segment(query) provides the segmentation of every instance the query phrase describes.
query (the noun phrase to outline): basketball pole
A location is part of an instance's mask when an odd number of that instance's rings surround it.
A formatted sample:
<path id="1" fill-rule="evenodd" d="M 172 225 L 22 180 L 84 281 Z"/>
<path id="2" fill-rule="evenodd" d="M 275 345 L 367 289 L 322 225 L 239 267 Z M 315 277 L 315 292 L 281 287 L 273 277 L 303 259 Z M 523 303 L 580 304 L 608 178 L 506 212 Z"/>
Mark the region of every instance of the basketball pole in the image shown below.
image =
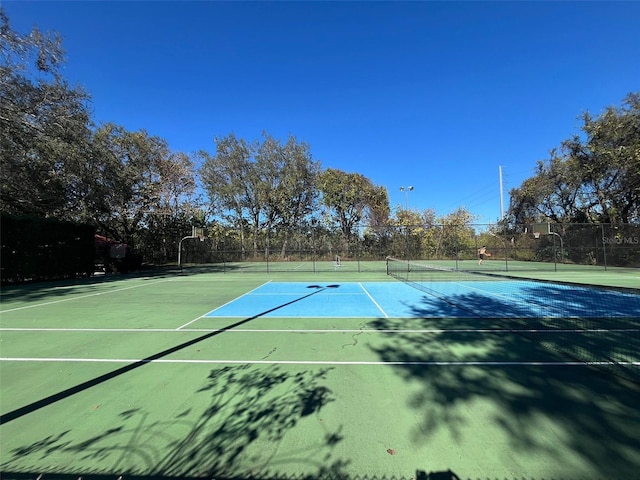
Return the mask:
<path id="1" fill-rule="evenodd" d="M 196 227 L 192 227 L 192 234 L 188 236 L 183 237 L 180 241 L 179 243 L 178 254 L 178 267 L 182 270 L 181 260 L 181 256 L 182 244 L 184 240 L 190 239 L 199 238 L 196 234 Z"/>

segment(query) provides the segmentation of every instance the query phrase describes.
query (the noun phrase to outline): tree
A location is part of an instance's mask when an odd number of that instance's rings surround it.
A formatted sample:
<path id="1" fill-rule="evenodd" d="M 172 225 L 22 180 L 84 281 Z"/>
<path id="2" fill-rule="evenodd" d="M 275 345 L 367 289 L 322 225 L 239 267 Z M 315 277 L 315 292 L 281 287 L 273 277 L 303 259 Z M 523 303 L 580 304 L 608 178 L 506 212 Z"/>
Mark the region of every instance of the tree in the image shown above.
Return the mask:
<path id="1" fill-rule="evenodd" d="M 320 167 L 318 163 L 312 160 L 309 146 L 305 143 L 298 143 L 294 136 L 290 136 L 285 144 L 264 132 L 262 142 L 248 142 L 243 139 L 237 139 L 233 133 L 223 138 L 216 137 L 216 154 L 211 156 L 205 152 L 200 153 L 204 160 L 201 172 L 202 180 L 215 211 L 230 220 L 241 229 L 246 217 L 252 231 L 253 251 L 257 256 L 259 232 L 265 231 L 265 250 L 269 249 L 270 234 L 278 226 L 285 232 L 282 255 L 285 255 L 289 231 L 313 211 L 317 195 L 315 180 Z"/>
<path id="2" fill-rule="evenodd" d="M 338 225 L 342 235 L 346 250 L 348 251 L 349 245 L 355 234 L 355 228 L 363 218 L 379 215 L 383 208 L 382 204 L 384 196 L 383 187 L 377 187 L 366 177 L 357 173 L 349 173 L 336 169 L 329 168 L 320 173 L 318 187 L 322 196 L 322 203 L 328 210 L 330 216 Z"/>
<path id="3" fill-rule="evenodd" d="M 469 251 L 475 248 L 475 233 L 472 224 L 475 219 L 473 215 L 467 210 L 463 208 L 458 209 L 442 217 L 438 221 L 442 226 L 442 231 L 438 243 L 437 255 L 443 255 L 452 258 L 460 258 L 465 251 Z"/>
<path id="4" fill-rule="evenodd" d="M 265 218 L 265 227 L 267 234 L 267 249 L 270 231 L 277 225 L 284 233 L 281 253 L 282 257 L 286 257 L 286 252 L 292 231 L 304 223 L 305 219 L 313 212 L 317 198 L 316 181 L 320 168 L 320 164 L 312 160 L 309 144 L 303 143 L 298 143 L 294 136 L 289 136 L 285 145 L 279 141 L 264 133 L 264 139 L 257 152 L 256 161 L 263 183 L 265 194 L 264 210 Z"/>
<path id="5" fill-rule="evenodd" d="M 582 175 L 585 196 L 588 208 L 593 212 L 590 217 L 605 223 L 628 223 L 632 221 L 640 221 L 640 93 L 632 93 L 626 97 L 621 108 L 608 107 L 602 115 L 594 119 L 588 112 L 583 115 L 583 130 L 586 136 L 585 141 L 576 136 L 563 144 L 568 157 Z"/>
<path id="6" fill-rule="evenodd" d="M 585 215 L 585 206 L 581 200 L 583 196 L 582 181 L 573 161 L 557 154 L 555 150 L 551 152 L 550 158 L 547 162 L 538 161 L 536 168 L 536 175 L 529 179 L 525 180 L 520 188 L 511 190 L 511 210 L 510 214 L 514 216 L 516 223 L 531 223 L 542 220 L 550 220 L 557 223 L 573 221 L 584 221 Z"/>
<path id="7" fill-rule="evenodd" d="M 203 226 L 205 222 L 201 202 L 196 194 L 196 183 L 194 162 L 190 156 L 181 152 L 169 152 L 168 157 L 161 156 L 157 165 L 159 181 L 157 195 L 157 205 L 149 205 L 149 209 L 144 218 L 145 229 L 141 233 L 147 256 L 162 262 L 175 258 L 176 248 L 183 234 L 189 231 L 192 226 Z"/>
<path id="8" fill-rule="evenodd" d="M 233 133 L 225 137 L 213 137 L 216 144 L 216 153 L 213 157 L 204 151 L 200 152 L 203 164 L 200 170 L 201 178 L 211 204 L 213 211 L 235 224 L 240 232 L 242 253 L 245 251 L 245 237 L 243 224 L 245 211 L 249 212 L 255 233 L 258 229 L 262 205 L 260 193 L 256 188 L 256 171 L 252 160 L 256 147 L 255 143 L 251 144 L 242 139 L 237 139 Z M 254 234 L 254 254 L 257 254 L 257 242 Z"/>
<path id="9" fill-rule="evenodd" d="M 36 27 L 26 36 L 12 30 L 4 9 L 0 8 L 0 44 L 2 52 L 0 67 L 0 194 L 3 212 L 19 214 L 31 214 L 75 220 L 80 213 L 85 160 L 90 155 L 91 125 L 87 104 L 89 96 L 81 87 L 71 87 L 62 77 L 59 70 L 64 61 L 61 37 L 55 34 L 43 34 Z"/>
<path id="10" fill-rule="evenodd" d="M 438 223 L 438 219 L 433 209 L 427 209 L 422 212 L 398 208 L 396 214 L 398 224 L 405 230 L 407 249 L 408 255 L 412 258 L 432 258 L 437 255 L 442 236 L 442 228 Z"/>
<path id="11" fill-rule="evenodd" d="M 588 113 L 583 114 L 582 135 L 576 135 L 561 143 L 560 147 L 551 151 L 549 159 L 538 162 L 535 175 L 524 181 L 521 187 L 511 190 L 511 202 L 508 215 L 516 223 L 530 223 L 542 220 L 550 220 L 557 223 L 595 222 L 610 223 L 627 223 L 640 221 L 640 94 L 635 93 L 626 96 L 622 108 L 608 107 L 601 116 L 594 118 Z"/>
<path id="12" fill-rule="evenodd" d="M 373 227 L 383 227 L 388 225 L 390 212 L 388 192 L 385 186 L 373 186 L 373 187 L 370 193 L 369 204 L 366 213 L 366 219 L 369 225 Z"/>
<path id="13" fill-rule="evenodd" d="M 169 174 L 172 157 L 167 145 L 163 139 L 151 136 L 144 130 L 131 132 L 116 124 L 105 124 L 96 131 L 93 140 L 95 156 L 87 164 L 88 172 L 95 180 L 91 184 L 87 184 L 85 194 L 86 209 L 103 232 L 117 240 L 132 244 L 148 215 L 153 212 L 165 206 L 172 188 L 166 180 Z M 184 165 L 178 165 L 177 169 L 182 170 L 181 177 L 185 178 Z"/>

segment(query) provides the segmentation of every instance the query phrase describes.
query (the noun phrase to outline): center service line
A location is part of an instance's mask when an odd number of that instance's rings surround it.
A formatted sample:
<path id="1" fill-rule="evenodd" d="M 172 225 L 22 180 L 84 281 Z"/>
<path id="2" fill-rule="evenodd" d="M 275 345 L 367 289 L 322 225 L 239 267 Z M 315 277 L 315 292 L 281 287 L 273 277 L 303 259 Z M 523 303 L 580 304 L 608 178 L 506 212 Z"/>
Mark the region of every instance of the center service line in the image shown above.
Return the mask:
<path id="1" fill-rule="evenodd" d="M 382 308 L 375 300 L 362 284 L 361 282 L 358 282 L 358 284 L 366 294 L 369 298 L 380 311 L 384 316 L 386 318 L 390 318 L 387 314 Z"/>

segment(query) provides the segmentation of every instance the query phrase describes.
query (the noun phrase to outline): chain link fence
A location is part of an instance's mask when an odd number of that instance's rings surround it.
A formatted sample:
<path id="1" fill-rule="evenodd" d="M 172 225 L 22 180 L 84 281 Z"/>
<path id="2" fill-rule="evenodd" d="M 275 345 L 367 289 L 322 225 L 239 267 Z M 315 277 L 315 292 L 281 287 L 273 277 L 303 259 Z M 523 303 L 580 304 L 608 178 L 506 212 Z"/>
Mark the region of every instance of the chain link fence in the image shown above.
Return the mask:
<path id="1" fill-rule="evenodd" d="M 183 242 L 181 251 L 182 265 L 199 265 L 231 270 L 277 271 L 384 270 L 384 260 L 388 257 L 416 260 L 456 262 L 457 268 L 473 268 L 478 258 L 478 249 L 485 245 L 488 255 L 483 267 L 507 271 L 516 263 L 520 270 L 528 268 L 551 268 L 567 270 L 574 266 L 589 266 L 605 269 L 609 267 L 640 268 L 640 225 L 582 224 L 549 224 L 505 226 L 491 225 L 417 225 L 377 226 L 359 225 L 348 234 L 322 227 L 264 231 L 253 233 L 227 229 L 206 232 L 204 241 L 194 239 Z"/>

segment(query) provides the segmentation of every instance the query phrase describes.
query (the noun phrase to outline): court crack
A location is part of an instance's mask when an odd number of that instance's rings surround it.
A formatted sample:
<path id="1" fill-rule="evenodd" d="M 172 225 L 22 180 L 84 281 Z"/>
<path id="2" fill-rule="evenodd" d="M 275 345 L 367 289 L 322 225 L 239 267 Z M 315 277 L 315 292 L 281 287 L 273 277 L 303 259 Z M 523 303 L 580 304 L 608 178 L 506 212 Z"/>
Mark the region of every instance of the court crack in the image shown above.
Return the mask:
<path id="1" fill-rule="evenodd" d="M 343 349 L 348 346 L 352 346 L 354 347 L 358 344 L 358 340 L 357 337 L 363 334 L 365 325 L 366 324 L 362 323 L 359 328 L 360 328 L 359 332 L 352 335 L 352 338 L 353 342 L 351 343 L 344 344 L 340 347 Z"/>
<path id="2" fill-rule="evenodd" d="M 275 347 L 270 351 L 263 357 L 260 359 L 262 360 L 266 359 L 272 355 L 277 349 L 277 347 Z"/>

